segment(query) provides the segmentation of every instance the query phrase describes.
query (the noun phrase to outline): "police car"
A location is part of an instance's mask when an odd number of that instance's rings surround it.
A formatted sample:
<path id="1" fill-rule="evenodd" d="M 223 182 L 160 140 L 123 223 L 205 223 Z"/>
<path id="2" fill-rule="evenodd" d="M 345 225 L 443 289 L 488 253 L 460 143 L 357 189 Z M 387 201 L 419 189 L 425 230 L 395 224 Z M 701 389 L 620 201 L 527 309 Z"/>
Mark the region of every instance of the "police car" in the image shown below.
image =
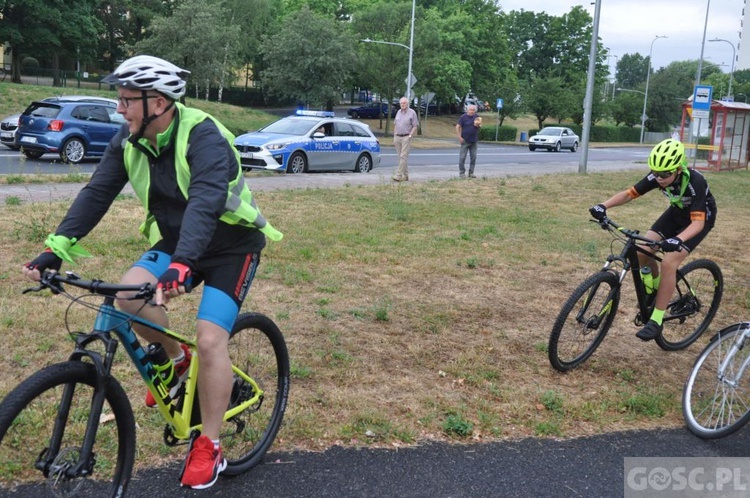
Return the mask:
<path id="1" fill-rule="evenodd" d="M 335 118 L 333 112 L 321 111 L 301 111 L 295 115 L 283 118 L 257 131 L 244 134 L 236 137 L 234 144 L 240 155 L 243 169 L 261 169 L 279 171 L 290 173 L 301 173 L 311 171 L 352 171 L 365 173 L 380 164 L 380 143 L 366 124 L 343 118 Z"/>

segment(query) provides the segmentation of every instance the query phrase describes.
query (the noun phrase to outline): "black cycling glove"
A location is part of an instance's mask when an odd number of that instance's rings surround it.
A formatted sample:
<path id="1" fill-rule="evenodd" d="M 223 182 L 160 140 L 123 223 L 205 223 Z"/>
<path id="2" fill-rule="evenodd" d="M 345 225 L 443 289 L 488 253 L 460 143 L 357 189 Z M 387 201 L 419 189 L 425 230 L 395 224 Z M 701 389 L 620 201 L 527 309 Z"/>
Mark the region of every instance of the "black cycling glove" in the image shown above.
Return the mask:
<path id="1" fill-rule="evenodd" d="M 33 270 L 35 269 L 42 273 L 46 270 L 50 270 L 59 271 L 63 260 L 55 254 L 49 249 L 47 249 L 32 261 L 26 264 L 26 268 Z"/>
<path id="2" fill-rule="evenodd" d="M 592 217 L 601 222 L 606 216 L 606 207 L 602 204 L 598 204 L 588 209 Z"/>
<path id="3" fill-rule="evenodd" d="M 660 244 L 662 251 L 667 252 L 677 252 L 681 250 L 682 246 L 682 240 L 677 237 L 674 237 L 663 240 Z"/>

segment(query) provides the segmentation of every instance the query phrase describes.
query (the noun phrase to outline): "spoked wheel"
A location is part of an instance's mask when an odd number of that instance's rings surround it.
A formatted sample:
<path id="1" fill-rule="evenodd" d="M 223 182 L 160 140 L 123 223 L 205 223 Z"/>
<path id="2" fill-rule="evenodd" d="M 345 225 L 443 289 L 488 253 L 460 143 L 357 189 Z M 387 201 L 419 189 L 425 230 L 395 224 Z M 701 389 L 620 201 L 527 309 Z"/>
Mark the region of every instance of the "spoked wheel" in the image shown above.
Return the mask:
<path id="1" fill-rule="evenodd" d="M 750 419 L 750 377 L 747 370 L 750 359 L 750 348 L 742 334 L 750 332 L 750 323 L 746 322 L 732 325 L 718 332 L 697 359 L 685 385 L 683 395 L 683 415 L 687 426 L 692 433 L 704 439 L 713 439 L 730 435 L 744 426 Z M 727 360 L 729 354 L 732 358 Z"/>
<path id="2" fill-rule="evenodd" d="M 588 359 L 604 338 L 613 321 L 619 304 L 620 290 L 619 280 L 615 274 L 606 271 L 592 275 L 577 288 L 564 304 L 554 324 L 548 346 L 549 361 L 554 368 L 563 372 L 573 369 Z"/>
<path id="3" fill-rule="evenodd" d="M 243 473 L 259 463 L 272 444 L 280 428 L 286 408 L 290 383 L 290 371 L 288 354 L 285 342 L 280 331 L 273 321 L 262 315 L 254 313 L 245 313 L 237 318 L 229 340 L 229 350 L 232 363 L 256 382 L 262 394 L 257 402 L 228 420 L 223 426 L 221 440 L 222 450 L 228 464 L 224 473 L 230 475 Z M 243 379 L 240 372 L 235 371 L 230 408 L 253 398 L 257 393 L 255 386 Z"/>
<path id="4" fill-rule="evenodd" d="M 663 349 L 669 351 L 684 349 L 697 340 L 707 329 L 719 308 L 723 292 L 723 278 L 720 268 L 715 262 L 705 259 L 699 259 L 689 263 L 678 271 L 677 282 L 677 288 L 672 300 L 669 304 L 665 314 L 662 334 L 656 338 L 657 344 Z"/>
<path id="5" fill-rule="evenodd" d="M 87 462 L 78 462 L 90 412 L 95 383 L 97 378 L 93 364 L 73 361 L 50 366 L 29 377 L 6 396 L 0 405 L 0 484 L 0 495 L 4 486 L 33 485 L 37 495 L 61 497 L 119 497 L 125 494 L 135 455 L 135 424 L 131 406 L 127 396 L 118 382 L 112 378 L 108 380 L 106 398 L 101 416 L 97 421 L 98 425 L 92 456 Z M 54 435 L 57 421 L 65 425 L 57 430 L 64 431 L 56 442 Z M 63 396 L 66 389 L 72 395 L 66 410 Z"/>

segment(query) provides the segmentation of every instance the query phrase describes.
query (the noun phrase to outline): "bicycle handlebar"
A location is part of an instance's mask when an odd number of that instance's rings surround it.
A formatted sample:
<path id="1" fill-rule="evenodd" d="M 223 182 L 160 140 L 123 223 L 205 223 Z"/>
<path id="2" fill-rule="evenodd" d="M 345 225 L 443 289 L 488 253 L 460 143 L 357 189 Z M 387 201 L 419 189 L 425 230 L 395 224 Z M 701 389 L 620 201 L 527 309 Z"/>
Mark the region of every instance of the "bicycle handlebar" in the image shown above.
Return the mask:
<path id="1" fill-rule="evenodd" d="M 627 229 L 621 226 L 606 216 L 601 220 L 590 220 L 600 225 L 601 228 L 611 232 L 615 231 L 622 234 L 626 237 L 640 242 L 649 247 L 656 249 L 660 249 L 661 247 L 660 242 L 640 235 L 638 230 Z"/>
<path id="2" fill-rule="evenodd" d="M 84 280 L 74 273 L 67 271 L 64 275 L 57 272 L 46 270 L 41 276 L 38 286 L 26 289 L 22 293 L 35 292 L 48 288 L 55 294 L 64 292 L 62 284 L 67 284 L 84 289 L 88 290 L 94 294 L 112 297 L 114 297 L 120 292 L 135 292 L 133 299 L 142 299 L 148 301 L 154 297 L 156 290 L 154 286 L 148 283 L 134 285 L 116 284 L 109 283 L 99 280 Z"/>

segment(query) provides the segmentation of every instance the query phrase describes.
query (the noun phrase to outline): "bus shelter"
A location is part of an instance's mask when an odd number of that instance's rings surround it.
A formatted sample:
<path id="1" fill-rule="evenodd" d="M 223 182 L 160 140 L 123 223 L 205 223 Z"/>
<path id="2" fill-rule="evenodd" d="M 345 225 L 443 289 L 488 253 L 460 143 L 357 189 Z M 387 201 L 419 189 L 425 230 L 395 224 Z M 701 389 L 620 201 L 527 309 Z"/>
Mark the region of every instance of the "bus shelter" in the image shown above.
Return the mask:
<path id="1" fill-rule="evenodd" d="M 712 171 L 723 171 L 739 169 L 747 169 L 750 156 L 750 104 L 744 103 L 712 100 L 709 119 L 696 119 L 693 128 L 693 137 L 689 136 L 692 117 L 692 96 L 683 105 L 683 109 L 680 136 L 687 149 L 693 149 L 691 156 L 691 167 L 694 163 L 696 169 L 700 169 Z"/>

